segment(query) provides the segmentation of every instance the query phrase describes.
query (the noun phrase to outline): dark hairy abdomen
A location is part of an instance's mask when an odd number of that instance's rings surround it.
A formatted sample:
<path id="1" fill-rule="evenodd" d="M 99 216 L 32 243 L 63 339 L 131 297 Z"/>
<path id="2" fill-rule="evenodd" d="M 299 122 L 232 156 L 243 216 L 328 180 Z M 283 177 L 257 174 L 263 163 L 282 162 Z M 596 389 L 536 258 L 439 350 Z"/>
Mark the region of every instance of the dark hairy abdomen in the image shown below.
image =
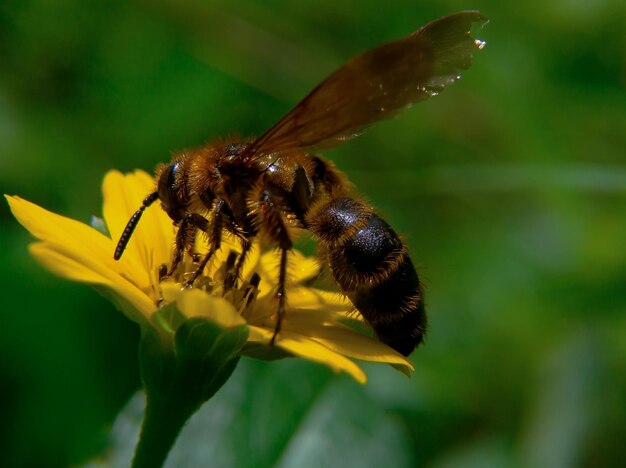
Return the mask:
<path id="1" fill-rule="evenodd" d="M 393 229 L 364 203 L 356 199 L 344 197 L 332 200 L 318 207 L 309 217 L 308 226 L 327 249 L 327 257 L 332 274 L 342 290 L 351 300 L 382 341 L 407 357 L 422 340 L 426 326 L 426 318 L 423 301 L 423 293 L 419 278 L 403 243 Z"/>

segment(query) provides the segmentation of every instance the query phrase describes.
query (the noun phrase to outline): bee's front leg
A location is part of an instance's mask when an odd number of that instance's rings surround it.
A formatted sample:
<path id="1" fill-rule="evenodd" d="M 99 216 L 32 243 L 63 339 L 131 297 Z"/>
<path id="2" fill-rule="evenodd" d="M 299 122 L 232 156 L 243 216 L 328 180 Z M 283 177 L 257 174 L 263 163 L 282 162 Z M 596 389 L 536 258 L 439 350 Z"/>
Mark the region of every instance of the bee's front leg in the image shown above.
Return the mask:
<path id="1" fill-rule="evenodd" d="M 208 228 L 208 220 L 199 214 L 193 213 L 187 213 L 181 222 L 178 230 L 176 236 L 174 253 L 169 270 L 165 274 L 161 276 L 161 281 L 174 275 L 178 266 L 182 260 L 185 250 L 190 249 L 195 239 L 198 230 L 206 232 Z"/>
<path id="2" fill-rule="evenodd" d="M 214 207 L 211 213 L 211 219 L 210 224 L 207 220 L 209 226 L 207 230 L 205 230 L 209 236 L 209 251 L 204 257 L 190 278 L 186 281 L 185 286 L 187 287 L 191 287 L 195 281 L 202 273 L 204 269 L 216 251 L 218 251 L 221 247 L 222 232 L 224 225 L 224 216 L 227 214 L 228 208 L 224 199 L 219 199 L 214 202 Z"/>

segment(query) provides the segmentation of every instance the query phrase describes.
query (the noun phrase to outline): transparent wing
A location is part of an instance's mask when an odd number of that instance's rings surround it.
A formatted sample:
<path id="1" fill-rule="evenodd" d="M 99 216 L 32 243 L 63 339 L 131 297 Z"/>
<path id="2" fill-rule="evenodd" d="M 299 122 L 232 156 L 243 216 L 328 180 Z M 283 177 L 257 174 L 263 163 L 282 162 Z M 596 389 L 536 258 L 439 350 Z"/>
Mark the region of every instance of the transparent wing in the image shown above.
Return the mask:
<path id="1" fill-rule="evenodd" d="M 458 79 L 460 71 L 470 67 L 475 51 L 483 47 L 484 43 L 472 37 L 470 30 L 474 23 L 485 24 L 488 20 L 477 11 L 467 11 L 440 18 L 399 40 L 381 45 L 354 58 L 319 84 L 316 88 L 271 128 L 251 144 L 246 150 L 246 158 L 279 152 L 335 146 L 348 139 L 357 135 L 368 125 L 391 116 L 414 103 L 435 95 Z"/>

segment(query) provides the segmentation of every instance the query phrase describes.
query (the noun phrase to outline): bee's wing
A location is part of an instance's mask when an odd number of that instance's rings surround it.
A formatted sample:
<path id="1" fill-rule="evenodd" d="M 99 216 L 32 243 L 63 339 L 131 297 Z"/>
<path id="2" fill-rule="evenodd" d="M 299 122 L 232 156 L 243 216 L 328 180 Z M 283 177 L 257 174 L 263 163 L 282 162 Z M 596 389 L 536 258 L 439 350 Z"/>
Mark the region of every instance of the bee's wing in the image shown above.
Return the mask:
<path id="1" fill-rule="evenodd" d="M 459 78 L 459 71 L 470 67 L 474 51 L 481 48 L 484 43 L 473 38 L 469 30 L 474 23 L 485 24 L 488 20 L 477 11 L 467 11 L 440 18 L 399 40 L 381 45 L 354 58 L 319 84 L 316 88 L 271 128 L 245 149 L 246 157 L 286 151 L 335 146 L 356 135 L 371 123 L 390 117 L 414 103 L 435 95 Z"/>

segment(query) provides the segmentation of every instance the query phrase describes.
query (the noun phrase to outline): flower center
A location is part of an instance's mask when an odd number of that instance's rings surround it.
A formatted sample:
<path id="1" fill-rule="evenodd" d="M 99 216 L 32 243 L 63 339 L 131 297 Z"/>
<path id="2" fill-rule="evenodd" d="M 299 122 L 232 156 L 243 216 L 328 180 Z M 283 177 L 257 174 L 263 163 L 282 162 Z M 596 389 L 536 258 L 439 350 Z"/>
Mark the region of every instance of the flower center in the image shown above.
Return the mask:
<path id="1" fill-rule="evenodd" d="M 181 287 L 198 289 L 212 295 L 221 297 L 231 302 L 242 316 L 246 318 L 258 295 L 260 280 L 259 274 L 255 272 L 247 279 L 241 278 L 242 263 L 238 262 L 240 255 L 236 250 L 231 250 L 225 260 L 215 268 L 215 264 L 206 266 L 198 274 L 198 268 L 202 267 L 203 256 L 199 254 L 185 255 L 171 278 L 164 279 L 169 265 L 162 265 L 159 269 L 159 284 L 164 281 L 178 283 Z M 163 297 L 158 297 L 157 302 L 158 307 L 163 305 Z M 212 276 L 207 276 L 206 271 L 214 271 Z M 189 281 L 194 278 L 193 283 Z"/>

